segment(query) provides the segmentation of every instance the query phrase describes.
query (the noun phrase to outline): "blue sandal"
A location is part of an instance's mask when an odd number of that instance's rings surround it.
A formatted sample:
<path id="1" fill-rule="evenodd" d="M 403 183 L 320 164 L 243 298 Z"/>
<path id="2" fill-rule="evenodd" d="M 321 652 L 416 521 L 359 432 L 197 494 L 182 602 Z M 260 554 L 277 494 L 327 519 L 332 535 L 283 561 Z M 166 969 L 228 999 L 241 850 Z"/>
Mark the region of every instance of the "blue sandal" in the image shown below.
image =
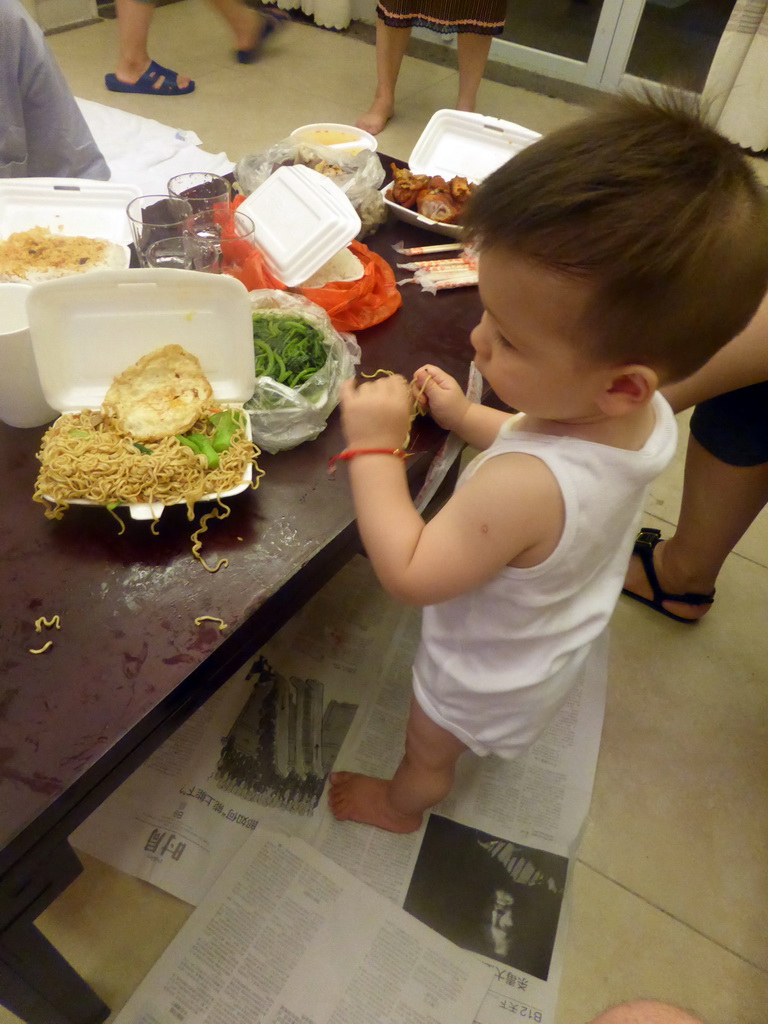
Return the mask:
<path id="1" fill-rule="evenodd" d="M 250 50 L 236 50 L 236 60 L 242 64 L 251 64 L 257 62 L 260 58 L 263 45 L 268 38 L 276 31 L 282 30 L 292 19 L 289 13 L 280 9 L 267 11 L 260 8 L 256 13 L 264 20 L 265 24 L 261 35 L 255 45 Z"/>
<path id="2" fill-rule="evenodd" d="M 632 554 L 637 555 L 640 559 L 653 594 L 651 599 L 643 597 L 625 588 L 621 589 L 623 594 L 657 611 L 675 621 L 687 624 L 694 624 L 700 619 L 688 618 L 674 614 L 663 607 L 663 601 L 672 601 L 699 606 L 713 603 L 714 596 L 691 592 L 680 594 L 674 594 L 664 591 L 659 582 L 653 560 L 653 551 L 662 538 L 659 529 L 646 527 L 640 530 L 636 539 Z"/>
<path id="3" fill-rule="evenodd" d="M 177 73 L 160 65 L 153 60 L 147 69 L 135 83 L 126 83 L 119 80 L 115 74 L 111 73 L 105 76 L 105 82 L 107 89 L 113 92 L 168 96 L 175 96 L 188 94 L 194 91 L 196 82 L 192 81 L 184 88 L 179 87 Z M 162 77 L 163 81 L 157 86 L 158 79 Z"/>

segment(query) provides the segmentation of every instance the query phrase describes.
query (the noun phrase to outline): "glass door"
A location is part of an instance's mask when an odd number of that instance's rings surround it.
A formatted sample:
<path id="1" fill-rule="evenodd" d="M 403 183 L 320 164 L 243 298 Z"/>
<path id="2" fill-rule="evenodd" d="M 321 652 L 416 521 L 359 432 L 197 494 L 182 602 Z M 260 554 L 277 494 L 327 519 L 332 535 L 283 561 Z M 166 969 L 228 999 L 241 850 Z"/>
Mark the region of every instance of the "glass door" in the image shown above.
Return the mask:
<path id="1" fill-rule="evenodd" d="M 628 52 L 622 44 L 607 62 L 603 87 L 613 89 L 629 78 L 665 84 L 699 93 L 703 90 L 712 60 L 733 8 L 734 0 L 648 0 L 634 15 Z M 626 56 L 619 55 L 624 49 Z"/>
<path id="2" fill-rule="evenodd" d="M 660 82 L 700 92 L 719 41 L 731 12 L 735 0 L 559 0 L 509 0 L 504 34 L 492 42 L 491 59 L 567 81 L 611 91 L 630 80 Z"/>
<path id="3" fill-rule="evenodd" d="M 493 41 L 489 58 L 528 70 L 591 87 L 599 87 L 623 6 L 622 0 L 508 0 L 504 34 Z M 643 0 L 624 0 L 624 3 L 642 4 Z"/>

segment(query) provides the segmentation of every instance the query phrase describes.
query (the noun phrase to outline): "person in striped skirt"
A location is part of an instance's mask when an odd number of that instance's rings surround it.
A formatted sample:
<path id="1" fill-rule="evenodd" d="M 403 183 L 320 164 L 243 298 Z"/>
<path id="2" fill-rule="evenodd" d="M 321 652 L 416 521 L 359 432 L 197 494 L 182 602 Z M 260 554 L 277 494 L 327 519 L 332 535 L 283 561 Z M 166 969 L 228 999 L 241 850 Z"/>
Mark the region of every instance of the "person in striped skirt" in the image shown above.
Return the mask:
<path id="1" fill-rule="evenodd" d="M 384 0 L 377 5 L 376 56 L 377 86 L 372 106 L 357 120 L 357 126 L 375 135 L 381 131 L 394 113 L 396 84 L 401 64 L 413 27 L 427 28 L 441 34 L 457 34 L 459 88 L 456 109 L 474 111 L 478 88 L 484 73 L 492 38 L 503 33 L 507 0 L 422 0 L 417 4 L 402 0 Z"/>

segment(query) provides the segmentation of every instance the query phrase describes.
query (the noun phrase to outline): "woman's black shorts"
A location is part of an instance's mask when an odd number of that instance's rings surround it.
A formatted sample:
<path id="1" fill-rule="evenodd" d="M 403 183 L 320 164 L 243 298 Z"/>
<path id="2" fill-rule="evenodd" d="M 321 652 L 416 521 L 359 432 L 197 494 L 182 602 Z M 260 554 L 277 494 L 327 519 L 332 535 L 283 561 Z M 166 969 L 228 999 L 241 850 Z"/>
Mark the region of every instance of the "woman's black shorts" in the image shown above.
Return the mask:
<path id="1" fill-rule="evenodd" d="M 734 466 L 748 467 L 768 462 L 768 382 L 762 382 L 727 393 L 701 403 L 695 407 L 690 423 L 690 431 L 702 447 L 721 461 Z"/>

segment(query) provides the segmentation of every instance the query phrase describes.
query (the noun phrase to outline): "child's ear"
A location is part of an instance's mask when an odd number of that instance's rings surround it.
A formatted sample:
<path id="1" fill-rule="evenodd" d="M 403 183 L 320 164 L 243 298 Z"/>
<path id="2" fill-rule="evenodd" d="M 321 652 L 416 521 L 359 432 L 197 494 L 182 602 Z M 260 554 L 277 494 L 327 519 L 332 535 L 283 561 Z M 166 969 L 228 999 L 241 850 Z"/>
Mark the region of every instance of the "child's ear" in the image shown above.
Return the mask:
<path id="1" fill-rule="evenodd" d="M 607 385 L 598 397 L 598 405 L 607 416 L 623 416 L 648 403 L 659 386 L 659 380 L 655 371 L 649 367 L 639 364 L 631 364 L 616 369 L 612 373 Z"/>

